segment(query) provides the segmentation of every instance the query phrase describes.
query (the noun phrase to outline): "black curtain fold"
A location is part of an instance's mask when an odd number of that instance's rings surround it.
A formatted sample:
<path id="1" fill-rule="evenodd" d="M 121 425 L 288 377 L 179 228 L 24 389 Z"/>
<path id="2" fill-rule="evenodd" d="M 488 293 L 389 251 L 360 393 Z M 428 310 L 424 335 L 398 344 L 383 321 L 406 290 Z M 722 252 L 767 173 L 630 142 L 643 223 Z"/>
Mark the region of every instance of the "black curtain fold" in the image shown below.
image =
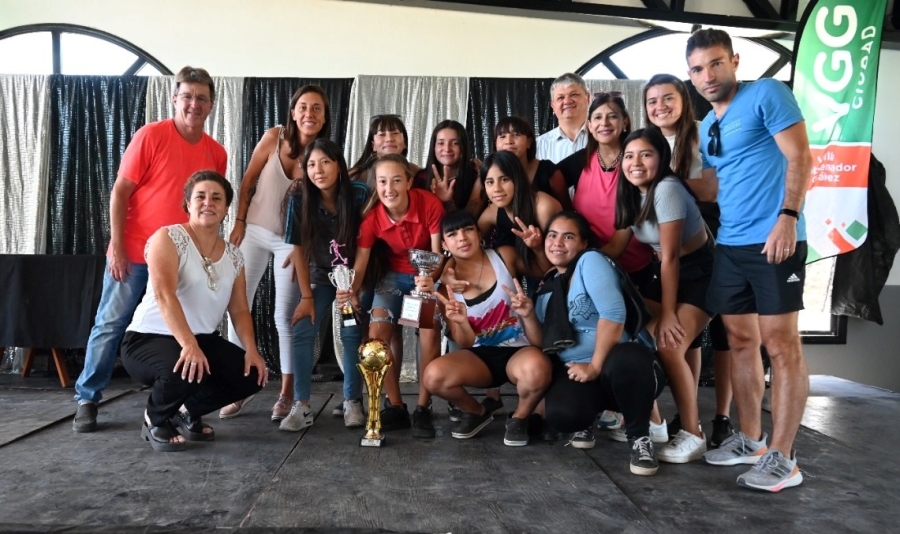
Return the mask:
<path id="1" fill-rule="evenodd" d="M 122 155 L 133 134 L 145 121 L 147 77 L 80 76 L 55 75 L 51 77 L 51 97 L 50 127 L 51 145 L 48 202 L 47 254 L 105 254 L 109 239 L 109 198 Z"/>
<path id="2" fill-rule="evenodd" d="M 550 89 L 553 79 L 485 78 L 471 78 L 469 82 L 469 91 L 466 128 L 472 144 L 473 155 L 483 160 L 489 154 L 494 151 L 493 129 L 500 119 L 515 115 L 520 116 L 532 123 L 537 136 L 557 126 L 557 122 L 550 107 Z"/>
<path id="3" fill-rule="evenodd" d="M 246 169 L 256 145 L 266 130 L 288 120 L 290 100 L 295 91 L 305 84 L 316 84 L 323 88 L 329 100 L 331 139 L 343 147 L 345 140 L 353 79 L 283 78 L 258 78 L 250 77 L 244 79 L 242 123 L 242 169 Z M 259 285 L 254 300 L 251 304 L 258 349 L 275 375 L 280 375 L 280 363 L 277 330 L 274 321 L 274 287 L 273 266 L 271 261 Z"/>

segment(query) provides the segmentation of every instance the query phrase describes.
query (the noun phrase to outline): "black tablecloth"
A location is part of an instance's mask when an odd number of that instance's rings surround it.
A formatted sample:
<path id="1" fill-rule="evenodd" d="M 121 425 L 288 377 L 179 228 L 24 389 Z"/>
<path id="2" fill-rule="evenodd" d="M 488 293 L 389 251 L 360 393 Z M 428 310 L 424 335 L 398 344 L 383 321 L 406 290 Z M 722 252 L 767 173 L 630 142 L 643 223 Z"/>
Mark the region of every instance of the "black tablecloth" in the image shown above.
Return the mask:
<path id="1" fill-rule="evenodd" d="M 105 257 L 92 255 L 0 255 L 0 346 L 48 348 L 86 348 L 87 342 L 101 295 L 103 274 L 105 267 Z"/>

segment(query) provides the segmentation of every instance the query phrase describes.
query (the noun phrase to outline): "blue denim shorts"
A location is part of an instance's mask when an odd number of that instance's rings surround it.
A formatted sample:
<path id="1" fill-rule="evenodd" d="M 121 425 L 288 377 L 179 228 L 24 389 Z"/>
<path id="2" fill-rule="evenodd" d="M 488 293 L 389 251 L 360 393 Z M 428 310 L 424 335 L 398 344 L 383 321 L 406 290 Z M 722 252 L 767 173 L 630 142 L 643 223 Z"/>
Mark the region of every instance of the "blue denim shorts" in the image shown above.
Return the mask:
<path id="1" fill-rule="evenodd" d="M 415 286 L 415 275 L 406 274 L 393 271 L 388 271 L 384 277 L 377 283 L 374 293 L 374 297 L 371 310 L 382 308 L 390 312 L 392 323 L 396 324 L 400 314 L 403 296 L 409 293 Z"/>

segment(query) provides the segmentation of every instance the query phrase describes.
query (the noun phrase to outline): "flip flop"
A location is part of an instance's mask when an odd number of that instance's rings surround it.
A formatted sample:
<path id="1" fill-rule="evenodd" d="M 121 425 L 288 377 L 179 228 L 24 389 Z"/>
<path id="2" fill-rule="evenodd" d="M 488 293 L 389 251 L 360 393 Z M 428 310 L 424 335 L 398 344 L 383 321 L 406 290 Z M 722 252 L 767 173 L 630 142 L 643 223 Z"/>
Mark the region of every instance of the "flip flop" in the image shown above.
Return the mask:
<path id="1" fill-rule="evenodd" d="M 192 418 L 188 412 L 180 412 L 170 419 L 171 422 L 179 433 L 188 441 L 215 441 L 215 433 L 210 425 L 203 424 L 200 417 Z M 210 429 L 212 432 L 204 432 L 204 429 Z"/>
<path id="2" fill-rule="evenodd" d="M 145 420 L 142 427 L 141 436 L 145 441 L 149 441 L 153 449 L 157 451 L 166 452 L 182 451 L 186 449 L 186 444 L 183 442 L 174 442 L 168 441 L 172 438 L 178 436 L 178 434 L 169 422 L 161 426 L 149 427 Z"/>

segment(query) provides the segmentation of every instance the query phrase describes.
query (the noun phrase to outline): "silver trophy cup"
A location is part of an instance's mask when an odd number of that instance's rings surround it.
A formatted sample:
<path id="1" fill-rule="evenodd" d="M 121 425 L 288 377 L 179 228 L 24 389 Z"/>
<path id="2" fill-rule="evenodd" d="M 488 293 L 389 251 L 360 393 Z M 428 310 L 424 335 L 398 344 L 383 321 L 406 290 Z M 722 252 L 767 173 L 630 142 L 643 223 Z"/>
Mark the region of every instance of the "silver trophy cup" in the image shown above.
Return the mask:
<path id="1" fill-rule="evenodd" d="M 398 323 L 408 326 L 429 329 L 434 328 L 434 311 L 436 302 L 433 295 L 413 289 L 409 295 L 404 295 L 400 317 Z M 431 276 L 443 260 L 441 255 L 433 252 L 415 249 L 410 249 L 408 255 L 409 263 L 419 271 L 419 276 Z"/>
<path id="2" fill-rule="evenodd" d="M 345 265 L 337 265 L 328 276 L 331 283 L 338 289 L 344 291 L 351 289 L 355 276 L 355 270 Z M 348 300 L 341 308 L 342 325 L 346 327 L 358 325 L 355 311 L 351 303 Z"/>

